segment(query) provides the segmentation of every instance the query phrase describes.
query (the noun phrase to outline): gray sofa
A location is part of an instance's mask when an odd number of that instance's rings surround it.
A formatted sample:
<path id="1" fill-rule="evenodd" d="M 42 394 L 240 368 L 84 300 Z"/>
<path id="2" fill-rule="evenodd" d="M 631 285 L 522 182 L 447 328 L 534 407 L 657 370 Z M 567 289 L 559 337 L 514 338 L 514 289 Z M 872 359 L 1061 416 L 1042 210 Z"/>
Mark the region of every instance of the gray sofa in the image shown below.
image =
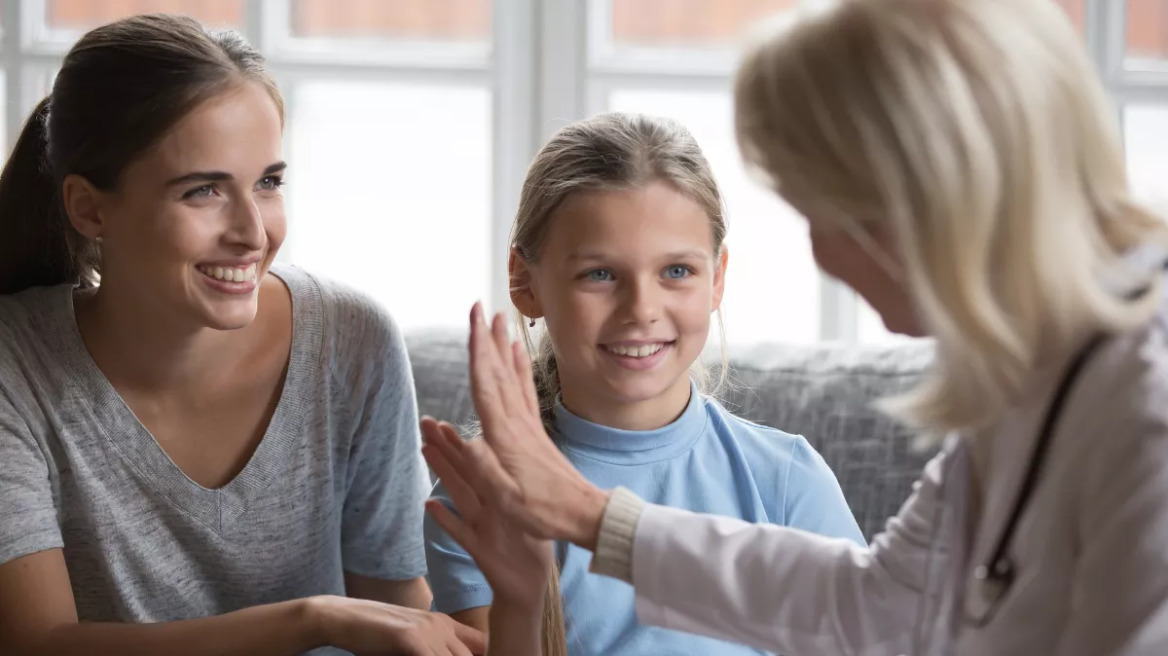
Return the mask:
<path id="1" fill-rule="evenodd" d="M 869 406 L 872 400 L 906 389 L 919 377 L 931 356 L 927 344 L 912 344 L 888 347 L 793 346 L 760 344 L 730 349 L 731 385 L 718 395 L 724 405 L 748 420 L 804 435 L 832 467 L 864 533 L 870 539 L 898 509 L 930 454 L 913 452 L 910 435 Z M 468 382 L 465 337 L 458 333 L 426 331 L 407 336 L 421 412 L 461 425 L 474 417 Z"/>

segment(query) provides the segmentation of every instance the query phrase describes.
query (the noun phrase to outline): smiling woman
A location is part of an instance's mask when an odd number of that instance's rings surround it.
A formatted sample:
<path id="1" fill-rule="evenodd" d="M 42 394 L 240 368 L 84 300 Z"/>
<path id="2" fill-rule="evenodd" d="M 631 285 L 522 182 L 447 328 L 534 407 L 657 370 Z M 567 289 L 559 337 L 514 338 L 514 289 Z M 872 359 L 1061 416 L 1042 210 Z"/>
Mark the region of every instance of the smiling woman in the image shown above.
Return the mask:
<path id="1" fill-rule="evenodd" d="M 91 30 L 68 53 L 51 94 L 33 112 L 0 178 L 0 461 L 0 652 L 7 654 L 292 654 L 320 648 L 320 653 L 468 654 L 482 646 L 478 633 L 430 612 L 421 531 L 421 503 L 429 483 L 419 453 L 415 401 L 402 339 L 393 321 L 368 298 L 292 267 L 272 266 L 286 233 L 283 199 L 283 102 L 258 53 L 232 32 L 210 32 L 191 19 L 154 15 L 127 19 Z"/>

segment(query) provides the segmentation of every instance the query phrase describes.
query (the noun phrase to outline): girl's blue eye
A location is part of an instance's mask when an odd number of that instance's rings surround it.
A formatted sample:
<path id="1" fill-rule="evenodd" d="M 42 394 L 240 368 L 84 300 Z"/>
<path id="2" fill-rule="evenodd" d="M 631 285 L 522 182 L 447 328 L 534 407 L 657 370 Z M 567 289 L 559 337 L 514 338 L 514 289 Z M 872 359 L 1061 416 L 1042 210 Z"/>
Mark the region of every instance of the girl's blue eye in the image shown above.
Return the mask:
<path id="1" fill-rule="evenodd" d="M 610 271 L 602 269 L 597 269 L 587 272 L 586 277 L 589 281 L 596 282 L 603 282 L 612 280 L 612 275 Z"/>
<path id="2" fill-rule="evenodd" d="M 665 271 L 666 277 L 672 279 L 681 279 L 687 277 L 693 273 L 692 269 L 690 267 L 682 265 L 672 265 L 667 267 Z"/>

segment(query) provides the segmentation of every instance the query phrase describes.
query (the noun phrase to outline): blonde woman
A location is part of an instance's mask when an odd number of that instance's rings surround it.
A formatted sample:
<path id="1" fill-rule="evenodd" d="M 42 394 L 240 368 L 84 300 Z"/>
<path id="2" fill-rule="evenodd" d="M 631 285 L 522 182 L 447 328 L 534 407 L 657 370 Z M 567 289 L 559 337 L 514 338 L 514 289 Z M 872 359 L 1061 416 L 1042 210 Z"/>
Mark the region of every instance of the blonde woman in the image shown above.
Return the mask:
<path id="1" fill-rule="evenodd" d="M 763 37 L 746 55 L 736 82 L 736 125 L 744 155 L 808 220 L 815 257 L 824 270 L 848 283 L 876 307 L 891 330 L 935 337 L 936 359 L 930 375 L 908 396 L 888 402 L 887 409 L 943 444 L 904 505 L 868 549 L 778 526 L 760 526 L 647 504 L 625 490 L 600 491 L 575 472 L 543 436 L 522 352 L 509 346 L 502 321 L 488 329 L 479 310 L 472 318 L 472 375 L 486 439 L 461 444 L 433 422 L 425 422 L 430 461 L 444 470 L 462 518 L 443 517 L 453 535 L 474 549 L 491 527 L 505 522 L 534 538 L 568 540 L 593 551 L 592 570 L 633 583 L 640 621 L 794 654 L 1133 655 L 1168 654 L 1168 317 L 1162 281 L 1166 236 L 1164 224 L 1130 200 L 1112 109 L 1072 27 L 1049 0 L 850 0 Z"/>

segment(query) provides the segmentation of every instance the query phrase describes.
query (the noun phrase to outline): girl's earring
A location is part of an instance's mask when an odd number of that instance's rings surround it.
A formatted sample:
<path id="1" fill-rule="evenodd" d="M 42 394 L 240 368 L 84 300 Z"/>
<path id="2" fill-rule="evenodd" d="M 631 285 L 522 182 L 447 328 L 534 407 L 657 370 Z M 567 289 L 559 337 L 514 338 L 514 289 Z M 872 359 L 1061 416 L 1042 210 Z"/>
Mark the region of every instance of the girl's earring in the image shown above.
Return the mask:
<path id="1" fill-rule="evenodd" d="M 534 328 L 536 324 L 536 320 L 534 318 L 530 318 L 528 326 Z"/>

